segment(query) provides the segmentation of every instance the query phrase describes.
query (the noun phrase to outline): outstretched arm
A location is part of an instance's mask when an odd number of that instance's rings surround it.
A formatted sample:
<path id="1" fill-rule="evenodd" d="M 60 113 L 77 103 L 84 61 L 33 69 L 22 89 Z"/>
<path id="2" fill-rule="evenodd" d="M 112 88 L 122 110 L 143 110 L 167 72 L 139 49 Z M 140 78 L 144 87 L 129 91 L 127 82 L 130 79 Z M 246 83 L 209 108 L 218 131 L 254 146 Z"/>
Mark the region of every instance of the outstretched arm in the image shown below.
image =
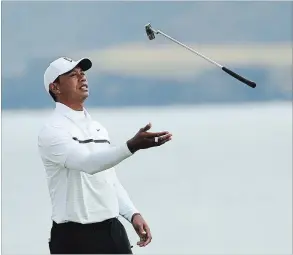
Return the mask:
<path id="1" fill-rule="evenodd" d="M 89 174 L 94 174 L 98 172 L 106 170 L 113 167 L 132 155 L 126 143 L 119 146 L 112 146 L 103 150 L 96 152 L 88 153 L 83 148 L 84 144 L 80 143 L 72 138 L 72 136 L 65 130 L 61 128 L 48 127 L 40 133 L 39 138 L 38 144 L 40 153 L 43 159 L 47 159 L 53 163 L 61 165 L 71 170 L 80 171 L 85 172 Z"/>

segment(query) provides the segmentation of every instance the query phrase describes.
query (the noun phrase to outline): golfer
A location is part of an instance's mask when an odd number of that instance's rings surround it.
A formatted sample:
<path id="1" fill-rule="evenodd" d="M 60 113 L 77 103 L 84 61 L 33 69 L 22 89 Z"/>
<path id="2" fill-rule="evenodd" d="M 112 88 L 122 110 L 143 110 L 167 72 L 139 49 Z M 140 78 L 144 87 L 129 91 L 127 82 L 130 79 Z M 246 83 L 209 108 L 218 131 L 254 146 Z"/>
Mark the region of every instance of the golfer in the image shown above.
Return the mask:
<path id="1" fill-rule="evenodd" d="M 61 57 L 52 62 L 45 71 L 44 78 L 45 89 L 52 97 L 56 103 L 56 107 L 39 132 L 38 141 L 39 152 L 46 171 L 52 206 L 52 225 L 49 242 L 50 254 L 110 254 L 132 254 L 131 245 L 124 227 L 118 219 L 119 214 L 132 224 L 140 239 L 137 243 L 140 247 L 148 245 L 152 239 L 150 228 L 140 213 L 135 207 L 116 175 L 114 167 L 124 160 L 130 157 L 139 150 L 160 146 L 171 140 L 172 136 L 169 132 L 149 132 L 151 127 L 150 123 L 138 131 L 135 136 L 121 144 L 117 145 L 112 144 L 107 131 L 100 123 L 92 119 L 89 113 L 84 107 L 84 103 L 89 95 L 89 90 L 85 72 L 92 67 L 92 62 L 86 58 L 75 61 L 66 57 Z"/>

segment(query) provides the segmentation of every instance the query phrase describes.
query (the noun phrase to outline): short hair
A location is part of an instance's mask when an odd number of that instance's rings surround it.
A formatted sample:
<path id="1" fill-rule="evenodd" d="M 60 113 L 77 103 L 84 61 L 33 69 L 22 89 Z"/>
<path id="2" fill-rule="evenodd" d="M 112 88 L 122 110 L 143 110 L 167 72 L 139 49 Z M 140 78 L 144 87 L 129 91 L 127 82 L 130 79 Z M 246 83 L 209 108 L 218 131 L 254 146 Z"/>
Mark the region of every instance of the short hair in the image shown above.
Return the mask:
<path id="1" fill-rule="evenodd" d="M 49 89 L 49 93 L 55 102 L 57 102 L 57 98 L 55 94 Z M 53 83 L 59 83 L 60 81 L 59 77 L 61 76 L 58 76 L 54 81 Z M 63 74 L 64 75 L 68 74 L 73 70 L 69 70 L 69 71 Z"/>
<path id="2" fill-rule="evenodd" d="M 49 93 L 55 102 L 57 102 L 57 98 L 55 94 L 49 89 Z M 58 84 L 59 80 L 59 75 L 54 81 L 54 83 L 57 82 Z"/>

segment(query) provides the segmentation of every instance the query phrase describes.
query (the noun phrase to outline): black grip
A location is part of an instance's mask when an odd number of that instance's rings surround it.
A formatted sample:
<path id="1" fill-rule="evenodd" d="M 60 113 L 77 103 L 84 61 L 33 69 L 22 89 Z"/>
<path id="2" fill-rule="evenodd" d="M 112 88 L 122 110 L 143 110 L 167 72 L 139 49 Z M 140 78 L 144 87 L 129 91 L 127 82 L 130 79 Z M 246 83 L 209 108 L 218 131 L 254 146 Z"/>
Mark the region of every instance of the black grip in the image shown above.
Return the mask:
<path id="1" fill-rule="evenodd" d="M 257 87 L 256 86 L 256 83 L 246 79 L 243 77 L 234 72 L 229 69 L 225 67 L 222 67 L 223 72 L 224 71 L 235 78 L 249 86 L 253 88 Z"/>

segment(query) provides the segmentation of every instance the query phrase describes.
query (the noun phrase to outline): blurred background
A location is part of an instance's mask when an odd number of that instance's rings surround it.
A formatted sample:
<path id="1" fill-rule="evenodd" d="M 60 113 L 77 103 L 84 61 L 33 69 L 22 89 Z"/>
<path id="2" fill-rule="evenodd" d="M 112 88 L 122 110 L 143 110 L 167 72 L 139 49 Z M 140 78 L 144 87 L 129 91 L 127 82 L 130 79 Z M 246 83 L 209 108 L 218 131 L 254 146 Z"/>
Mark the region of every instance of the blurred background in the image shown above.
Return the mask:
<path id="1" fill-rule="evenodd" d="M 50 62 L 61 56 L 73 58 L 89 57 L 93 62 L 93 68 L 87 72 L 90 88 L 90 96 L 86 103 L 92 116 L 108 128 L 112 141 L 118 144 L 133 136 L 140 127 L 151 121 L 155 130 L 170 130 L 173 134 L 173 141 L 163 147 L 141 152 L 117 166 L 117 174 L 135 204 L 139 208 L 149 224 L 153 234 L 153 242 L 145 248 L 136 247 L 137 236 L 129 223 L 122 219 L 137 254 L 292 254 L 292 9 L 292 2 L 208 2 L 149 2 L 133 1 L 125 2 L 29 1 L 2 1 L 2 168 L 2 254 L 49 254 L 48 241 L 51 225 L 51 203 L 47 188 L 46 175 L 38 154 L 37 139 L 39 129 L 54 108 L 54 103 L 44 89 L 43 74 Z M 178 40 L 257 83 L 257 87 L 253 90 L 223 72 L 218 68 L 159 35 L 154 41 L 149 41 L 143 27 L 150 21 L 154 29 L 159 29 Z"/>

